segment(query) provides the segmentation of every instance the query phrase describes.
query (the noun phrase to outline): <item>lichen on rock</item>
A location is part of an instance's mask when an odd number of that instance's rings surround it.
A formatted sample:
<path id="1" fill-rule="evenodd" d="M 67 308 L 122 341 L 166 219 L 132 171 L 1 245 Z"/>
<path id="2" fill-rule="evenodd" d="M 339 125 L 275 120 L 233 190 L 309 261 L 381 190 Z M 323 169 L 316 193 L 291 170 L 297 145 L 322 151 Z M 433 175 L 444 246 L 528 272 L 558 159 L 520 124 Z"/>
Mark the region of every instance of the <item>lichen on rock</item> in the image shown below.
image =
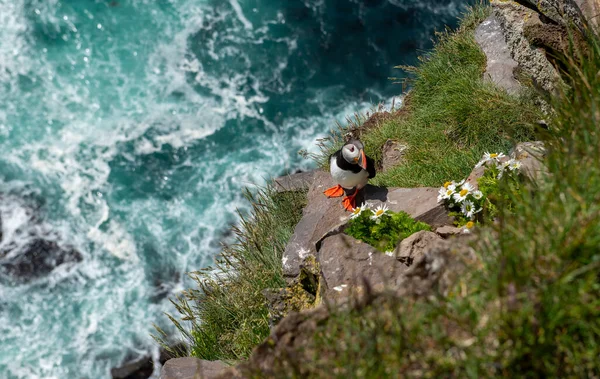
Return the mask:
<path id="1" fill-rule="evenodd" d="M 557 84 L 562 82 L 558 73 L 553 65 L 549 62 L 543 49 L 534 45 L 528 40 L 524 30 L 526 25 L 539 22 L 539 14 L 534 10 L 518 3 L 513 1 L 491 0 L 494 15 L 499 21 L 503 31 L 506 42 L 511 52 L 513 58 L 524 72 L 533 79 L 535 85 L 544 90 L 550 93 L 554 93 L 557 89 Z"/>
<path id="2" fill-rule="evenodd" d="M 296 312 L 312 308 L 320 303 L 320 273 L 319 265 L 313 255 L 308 255 L 303 261 L 300 267 L 299 275 L 288 283 L 283 289 L 267 289 L 262 292 L 267 300 L 267 304 L 269 311 L 269 322 L 272 327 L 277 324 L 280 320 L 291 312 Z"/>

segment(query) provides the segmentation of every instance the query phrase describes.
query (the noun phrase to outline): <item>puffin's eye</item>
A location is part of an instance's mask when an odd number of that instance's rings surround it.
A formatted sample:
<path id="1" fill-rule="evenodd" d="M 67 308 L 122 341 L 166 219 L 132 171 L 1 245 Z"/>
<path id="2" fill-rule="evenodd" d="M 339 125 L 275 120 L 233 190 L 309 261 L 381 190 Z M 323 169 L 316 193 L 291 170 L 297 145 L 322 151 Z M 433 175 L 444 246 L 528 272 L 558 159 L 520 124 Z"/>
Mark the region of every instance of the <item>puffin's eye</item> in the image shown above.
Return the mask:
<path id="1" fill-rule="evenodd" d="M 349 148 L 350 152 L 354 152 L 355 148 L 356 147 L 352 146 Z"/>

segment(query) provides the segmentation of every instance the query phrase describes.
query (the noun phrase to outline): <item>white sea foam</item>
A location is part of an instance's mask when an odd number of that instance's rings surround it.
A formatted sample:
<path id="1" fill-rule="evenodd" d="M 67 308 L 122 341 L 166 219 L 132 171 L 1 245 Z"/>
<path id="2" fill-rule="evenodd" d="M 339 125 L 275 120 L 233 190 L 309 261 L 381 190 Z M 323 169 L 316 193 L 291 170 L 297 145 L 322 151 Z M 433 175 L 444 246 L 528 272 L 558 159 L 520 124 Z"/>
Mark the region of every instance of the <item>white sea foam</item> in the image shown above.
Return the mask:
<path id="1" fill-rule="evenodd" d="M 240 5 L 237 0 L 229 0 L 230 3 L 236 14 L 238 18 L 242 23 L 246 29 L 252 29 L 252 23 L 245 17 L 242 9 Z"/>
<path id="2" fill-rule="evenodd" d="M 24 1 L 14 0 L 10 1 L 1 1 L 0 4 L 0 35 L 0 82 L 6 82 L 11 81 L 19 74 L 27 74 L 30 68 L 31 63 L 28 58 L 29 46 L 26 41 L 27 24 L 25 18 L 24 5 Z"/>

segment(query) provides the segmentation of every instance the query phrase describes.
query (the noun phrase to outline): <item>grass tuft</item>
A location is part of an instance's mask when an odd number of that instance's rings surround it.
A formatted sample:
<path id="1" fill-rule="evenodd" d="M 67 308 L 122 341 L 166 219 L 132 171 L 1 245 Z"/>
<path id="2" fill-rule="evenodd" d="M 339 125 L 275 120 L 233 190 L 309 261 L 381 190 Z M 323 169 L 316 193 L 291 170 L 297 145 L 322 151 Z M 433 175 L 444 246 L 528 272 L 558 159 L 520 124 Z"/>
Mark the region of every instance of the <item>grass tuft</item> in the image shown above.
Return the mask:
<path id="1" fill-rule="evenodd" d="M 269 335 L 268 310 L 262 291 L 269 288 L 281 288 L 285 286 L 282 270 L 281 258 L 287 242 L 301 216 L 306 200 L 306 192 L 284 192 L 280 193 L 267 189 L 253 194 L 247 191 L 246 195 L 252 206 L 251 215 L 247 217 L 241 216 L 241 227 L 234 227 L 237 243 L 225 247 L 215 266 L 190 274 L 197 284 L 197 289 L 188 290 L 180 297 L 173 301 L 180 315 L 180 319 L 168 315 L 182 334 L 188 347 L 187 354 L 206 360 L 238 360 L 246 358 L 252 350 L 257 345 Z M 164 333 L 158 329 L 160 335 L 157 339 L 164 345 Z"/>

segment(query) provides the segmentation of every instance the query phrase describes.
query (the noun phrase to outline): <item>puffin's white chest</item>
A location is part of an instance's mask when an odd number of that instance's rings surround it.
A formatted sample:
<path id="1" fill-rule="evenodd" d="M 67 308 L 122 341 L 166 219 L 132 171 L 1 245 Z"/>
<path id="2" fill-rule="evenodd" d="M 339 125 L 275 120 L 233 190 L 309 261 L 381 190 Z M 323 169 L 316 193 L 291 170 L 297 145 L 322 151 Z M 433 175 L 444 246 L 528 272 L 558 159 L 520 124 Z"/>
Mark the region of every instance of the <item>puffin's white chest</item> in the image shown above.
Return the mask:
<path id="1" fill-rule="evenodd" d="M 338 167 L 335 157 L 332 157 L 330 163 L 330 172 L 332 177 L 335 182 L 341 186 L 346 189 L 351 189 L 355 187 L 359 187 L 359 189 L 363 187 L 367 184 L 368 180 L 368 171 L 362 170 L 357 173 L 352 173 L 354 172 L 344 170 Z"/>

